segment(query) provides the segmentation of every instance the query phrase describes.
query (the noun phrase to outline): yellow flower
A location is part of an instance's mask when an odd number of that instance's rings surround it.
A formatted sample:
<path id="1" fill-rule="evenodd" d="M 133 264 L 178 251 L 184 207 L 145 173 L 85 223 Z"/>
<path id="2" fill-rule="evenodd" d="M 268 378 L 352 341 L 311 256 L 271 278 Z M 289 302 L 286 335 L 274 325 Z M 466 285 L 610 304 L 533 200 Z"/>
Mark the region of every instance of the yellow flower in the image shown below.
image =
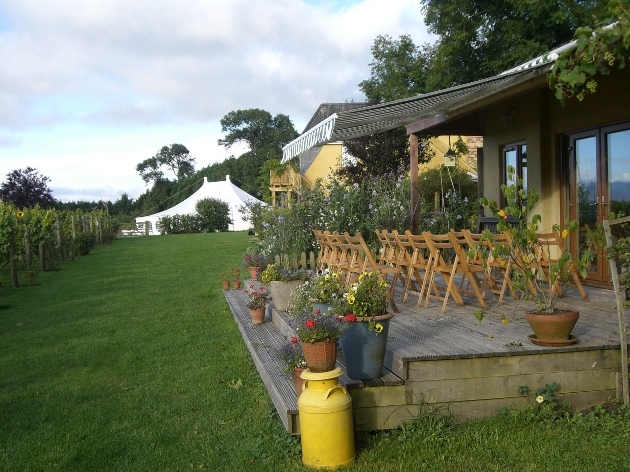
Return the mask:
<path id="1" fill-rule="evenodd" d="M 536 397 L 536 401 L 539 403 L 542 403 L 544 400 L 543 396 L 540 395 Z"/>
<path id="2" fill-rule="evenodd" d="M 332 275 L 334 279 L 337 279 L 338 278 L 338 274 L 337 273 L 333 273 Z"/>
<path id="3" fill-rule="evenodd" d="M 351 294 L 351 295 L 348 296 L 347 300 L 349 304 L 354 304 L 355 298 L 355 296 Z"/>
<path id="4" fill-rule="evenodd" d="M 504 210 L 499 210 L 497 214 L 501 217 L 504 217 L 505 215 L 505 214 Z"/>
<path id="5" fill-rule="evenodd" d="M 502 315 L 501 320 L 503 324 L 507 324 L 508 322 L 507 316 L 506 318 L 505 315 Z"/>
<path id="6" fill-rule="evenodd" d="M 381 280 L 380 285 L 382 288 L 386 288 L 388 286 L 386 282 L 382 281 Z"/>
<path id="7" fill-rule="evenodd" d="M 562 237 L 563 239 L 567 237 L 569 233 L 567 229 L 564 229 L 562 232 Z"/>
<path id="8" fill-rule="evenodd" d="M 23 218 L 24 214 L 24 212 L 20 211 L 19 210 L 16 214 L 17 217 L 19 218 Z"/>
<path id="9" fill-rule="evenodd" d="M 330 275 L 326 275 L 325 278 L 325 280 L 330 280 Z"/>
<path id="10" fill-rule="evenodd" d="M 381 333 L 383 330 L 383 326 L 379 323 L 378 322 L 375 326 L 375 332 L 377 333 Z"/>

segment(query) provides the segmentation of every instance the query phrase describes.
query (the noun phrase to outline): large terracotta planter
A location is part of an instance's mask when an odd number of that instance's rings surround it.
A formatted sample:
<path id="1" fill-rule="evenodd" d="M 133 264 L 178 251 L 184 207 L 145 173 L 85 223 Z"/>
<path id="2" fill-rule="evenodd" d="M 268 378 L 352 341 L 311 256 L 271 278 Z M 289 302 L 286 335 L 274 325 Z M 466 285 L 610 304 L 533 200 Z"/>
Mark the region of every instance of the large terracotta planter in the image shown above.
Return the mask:
<path id="1" fill-rule="evenodd" d="M 368 329 L 368 319 L 351 323 L 344 330 L 340 339 L 340 344 L 344 354 L 344 359 L 348 376 L 355 379 L 367 380 L 380 377 L 382 373 L 388 337 L 389 326 L 393 313 L 372 318 L 376 323 L 380 323 L 384 328 L 379 334 Z"/>
<path id="2" fill-rule="evenodd" d="M 268 284 L 268 288 L 275 306 L 278 311 L 286 311 L 291 303 L 294 301 L 293 296 L 295 292 L 300 286 L 304 284 L 304 281 L 291 281 L 287 282 L 273 281 Z"/>
<path id="3" fill-rule="evenodd" d="M 248 269 L 249 271 L 251 280 L 256 281 L 258 280 L 263 271 L 263 267 L 249 267 Z"/>
<path id="4" fill-rule="evenodd" d="M 249 308 L 252 319 L 252 323 L 255 325 L 260 325 L 264 323 L 264 319 L 265 315 L 266 307 L 262 307 L 264 308 Z"/>
<path id="5" fill-rule="evenodd" d="M 579 312 L 571 309 L 564 309 L 554 314 L 536 313 L 526 313 L 526 319 L 530 325 L 534 332 L 534 336 L 529 337 L 532 342 L 539 345 L 548 346 L 560 346 L 572 344 L 577 341 L 577 338 L 570 335 L 579 317 Z"/>
<path id="6" fill-rule="evenodd" d="M 331 340 L 312 343 L 308 342 L 301 342 L 302 349 L 307 366 L 307 368 L 314 372 L 320 373 L 329 371 L 335 369 L 336 357 L 336 339 Z"/>

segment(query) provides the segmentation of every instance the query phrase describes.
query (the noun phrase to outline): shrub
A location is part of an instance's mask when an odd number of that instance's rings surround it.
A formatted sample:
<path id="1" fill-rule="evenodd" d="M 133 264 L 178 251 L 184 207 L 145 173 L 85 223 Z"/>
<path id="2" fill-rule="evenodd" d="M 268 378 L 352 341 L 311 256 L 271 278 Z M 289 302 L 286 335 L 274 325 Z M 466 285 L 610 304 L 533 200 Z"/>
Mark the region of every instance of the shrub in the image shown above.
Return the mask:
<path id="1" fill-rule="evenodd" d="M 228 203 L 215 198 L 206 198 L 198 201 L 195 206 L 197 212 L 199 217 L 199 223 L 203 231 L 207 232 L 222 231 L 227 231 L 232 221 L 230 217 L 230 208 Z"/>
<path id="2" fill-rule="evenodd" d="M 74 242 L 78 252 L 81 255 L 89 255 L 90 251 L 96 247 L 96 234 L 89 232 L 83 232 L 78 234 Z"/>

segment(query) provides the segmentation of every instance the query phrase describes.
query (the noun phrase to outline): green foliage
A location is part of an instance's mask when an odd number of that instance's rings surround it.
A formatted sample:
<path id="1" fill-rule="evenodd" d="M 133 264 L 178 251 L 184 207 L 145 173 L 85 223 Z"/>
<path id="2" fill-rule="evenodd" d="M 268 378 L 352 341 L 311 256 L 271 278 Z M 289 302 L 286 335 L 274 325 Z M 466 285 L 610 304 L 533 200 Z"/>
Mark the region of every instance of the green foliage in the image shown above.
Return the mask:
<path id="1" fill-rule="evenodd" d="M 337 300 L 341 300 L 346 290 L 346 288 L 344 284 L 343 277 L 336 273 L 331 273 L 326 269 L 322 274 L 315 279 L 313 284 L 309 286 L 312 288 L 309 294 L 310 298 L 326 304 L 332 304 Z"/>
<path id="2" fill-rule="evenodd" d="M 89 232 L 83 232 L 79 233 L 74 241 L 74 243 L 80 255 L 88 255 L 96 246 L 96 234 Z"/>
<path id="3" fill-rule="evenodd" d="M 200 224 L 204 232 L 227 231 L 232 221 L 230 217 L 230 208 L 228 203 L 218 199 L 206 198 L 198 201 L 195 206 L 197 212 L 200 220 Z"/>
<path id="4" fill-rule="evenodd" d="M 48 185 L 49 178 L 39 174 L 35 168 L 29 167 L 25 167 L 27 168 L 14 170 L 7 174 L 7 178 L 0 186 L 0 199 L 7 204 L 9 203 L 19 208 L 28 208 L 39 207 L 50 208 L 55 206 L 56 202 Z"/>
<path id="5" fill-rule="evenodd" d="M 169 146 L 164 146 L 152 157 L 145 160 L 137 165 L 136 169 L 146 183 L 159 181 L 164 179 L 164 174 L 161 167 L 167 167 L 175 176 L 177 180 L 194 174 L 194 169 L 195 159 L 189 155 L 189 151 L 184 145 L 175 143 Z"/>
<path id="6" fill-rule="evenodd" d="M 305 282 L 310 280 L 312 272 L 305 269 L 286 269 L 281 267 L 274 263 L 275 264 L 269 264 L 266 269 L 262 272 L 260 280 L 265 284 L 274 281 L 286 282 L 295 281 L 303 281 Z"/>
<path id="7" fill-rule="evenodd" d="M 555 90 L 555 97 L 564 104 L 567 98 L 575 97 L 581 102 L 587 94 L 595 93 L 598 84 L 597 77 L 603 75 L 608 75 L 615 64 L 620 69 L 624 69 L 630 46 L 630 6 L 627 0 L 610 0 L 608 6 L 608 12 L 611 18 L 605 21 L 613 24 L 609 26 L 597 26 L 593 28 L 585 26 L 576 29 L 575 34 L 577 45 L 575 49 L 563 52 L 556 60 L 553 67 L 548 76 L 549 85 Z"/>
<path id="8" fill-rule="evenodd" d="M 358 283 L 353 283 L 348 290 L 347 300 L 349 312 L 361 319 L 384 315 L 387 311 L 387 284 L 384 280 L 379 280 L 378 272 L 363 272 L 359 277 Z M 369 329 L 373 329 L 372 322 Z"/>

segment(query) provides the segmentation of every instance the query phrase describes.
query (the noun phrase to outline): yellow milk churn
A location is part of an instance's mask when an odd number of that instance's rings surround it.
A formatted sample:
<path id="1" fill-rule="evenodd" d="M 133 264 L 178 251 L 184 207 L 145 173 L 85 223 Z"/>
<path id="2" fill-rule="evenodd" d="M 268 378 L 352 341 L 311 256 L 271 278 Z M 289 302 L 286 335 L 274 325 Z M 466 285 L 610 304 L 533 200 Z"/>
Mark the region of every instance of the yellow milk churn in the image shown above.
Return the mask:
<path id="1" fill-rule="evenodd" d="M 302 449 L 302 460 L 305 465 L 317 468 L 327 468 L 331 469 L 352 463 L 355 459 L 354 436 L 352 417 L 352 399 L 343 386 L 338 384 L 338 378 L 344 372 L 338 367 L 333 370 L 316 374 L 307 369 L 301 373 L 301 377 L 306 380 L 305 389 L 300 396 L 298 402 Z"/>

